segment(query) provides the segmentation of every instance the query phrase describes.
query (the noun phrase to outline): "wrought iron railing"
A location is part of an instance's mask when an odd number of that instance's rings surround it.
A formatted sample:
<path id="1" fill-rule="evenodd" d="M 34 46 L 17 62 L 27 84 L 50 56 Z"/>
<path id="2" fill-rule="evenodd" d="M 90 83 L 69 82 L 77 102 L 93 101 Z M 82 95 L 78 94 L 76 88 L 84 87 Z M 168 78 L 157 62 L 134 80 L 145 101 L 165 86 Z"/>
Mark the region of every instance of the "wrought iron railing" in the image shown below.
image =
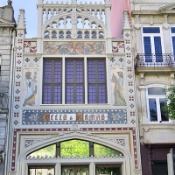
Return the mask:
<path id="1" fill-rule="evenodd" d="M 173 67 L 175 64 L 174 65 L 175 59 L 175 54 L 163 53 L 165 54 L 151 54 L 139 53 L 136 58 L 136 67 Z"/>

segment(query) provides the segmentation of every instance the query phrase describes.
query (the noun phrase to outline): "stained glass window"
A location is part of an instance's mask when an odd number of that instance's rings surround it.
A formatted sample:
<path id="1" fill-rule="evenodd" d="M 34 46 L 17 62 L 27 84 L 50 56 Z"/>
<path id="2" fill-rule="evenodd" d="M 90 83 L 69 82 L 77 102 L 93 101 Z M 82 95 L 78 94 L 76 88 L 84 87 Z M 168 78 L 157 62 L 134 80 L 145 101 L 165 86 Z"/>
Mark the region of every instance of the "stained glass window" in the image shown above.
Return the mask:
<path id="1" fill-rule="evenodd" d="M 61 142 L 60 145 L 60 156 L 84 156 L 88 157 L 89 155 L 89 142 L 80 140 L 71 140 L 69 141 Z"/>
<path id="2" fill-rule="evenodd" d="M 94 144 L 94 156 L 96 157 L 109 156 L 114 155 L 115 156 L 119 156 L 121 153 L 115 150 L 105 146 L 97 144 Z"/>
<path id="3" fill-rule="evenodd" d="M 51 145 L 38 150 L 28 155 L 28 156 L 32 156 L 33 158 L 33 156 L 37 157 L 38 156 L 43 157 L 47 156 L 48 157 L 52 157 L 56 156 L 56 144 L 52 145 Z"/>
<path id="4" fill-rule="evenodd" d="M 43 101 L 42 99 L 43 104 L 63 104 L 61 103 L 70 104 L 84 104 L 86 100 L 87 100 L 89 104 L 107 103 L 106 77 L 106 66 L 105 59 L 100 58 L 98 59 L 87 59 L 87 65 L 88 76 L 86 80 L 84 77 L 85 70 L 84 67 L 84 59 L 65 59 L 65 69 L 62 68 L 62 59 L 52 59 L 48 58 L 43 60 Z M 65 92 L 63 95 L 62 88 L 65 84 Z M 62 77 L 65 77 L 65 82 L 62 81 Z M 87 88 L 84 87 L 87 83 Z M 85 97 L 89 98 L 85 100 Z M 61 100 L 65 99 L 65 101 Z M 86 88 L 87 90 L 85 93 Z"/>

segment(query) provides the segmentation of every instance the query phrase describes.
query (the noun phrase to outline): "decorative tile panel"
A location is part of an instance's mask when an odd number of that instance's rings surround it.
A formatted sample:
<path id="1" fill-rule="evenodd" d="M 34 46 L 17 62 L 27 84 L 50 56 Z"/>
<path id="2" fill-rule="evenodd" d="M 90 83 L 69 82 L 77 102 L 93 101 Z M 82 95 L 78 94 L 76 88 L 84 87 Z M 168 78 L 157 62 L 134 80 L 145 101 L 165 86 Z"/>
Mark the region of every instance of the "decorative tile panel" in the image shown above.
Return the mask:
<path id="1" fill-rule="evenodd" d="M 68 109 L 70 110 L 24 110 L 23 113 L 22 124 L 25 125 L 36 125 L 55 124 L 104 124 L 126 124 L 127 122 L 127 111 L 124 109 L 117 109 L 113 110 L 105 109 L 96 109 L 92 110 L 88 109 L 84 110 L 72 109 Z"/>
<path id="2" fill-rule="evenodd" d="M 37 42 L 35 41 L 24 41 L 24 53 L 36 53 L 37 51 Z"/>
<path id="3" fill-rule="evenodd" d="M 44 51 L 43 51 L 45 55 L 99 55 L 106 54 L 105 42 L 44 42 Z"/>
<path id="4" fill-rule="evenodd" d="M 125 46 L 123 41 L 115 41 L 117 42 L 112 42 L 112 52 L 115 53 L 124 53 L 125 49 L 124 48 Z"/>

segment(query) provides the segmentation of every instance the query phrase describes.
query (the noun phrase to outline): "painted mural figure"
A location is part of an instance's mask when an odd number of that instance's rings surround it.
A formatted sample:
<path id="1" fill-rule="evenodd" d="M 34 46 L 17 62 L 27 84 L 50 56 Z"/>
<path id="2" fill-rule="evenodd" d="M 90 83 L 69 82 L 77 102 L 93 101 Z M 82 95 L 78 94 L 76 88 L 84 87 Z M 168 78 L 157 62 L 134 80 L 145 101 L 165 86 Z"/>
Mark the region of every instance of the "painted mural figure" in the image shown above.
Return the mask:
<path id="1" fill-rule="evenodd" d="M 37 92 L 36 77 L 33 79 L 31 77 L 31 72 L 26 72 L 25 76 L 26 78 L 27 90 L 27 94 L 25 98 L 25 100 L 23 106 L 28 105 L 34 105 L 35 103 L 35 97 Z"/>
<path id="2" fill-rule="evenodd" d="M 113 73 L 112 79 L 112 83 L 113 81 L 115 85 L 114 90 L 114 105 L 117 106 L 124 106 L 126 105 L 126 101 L 125 101 L 123 93 L 123 72 L 116 72 L 118 73 L 118 77 L 116 77 Z"/>

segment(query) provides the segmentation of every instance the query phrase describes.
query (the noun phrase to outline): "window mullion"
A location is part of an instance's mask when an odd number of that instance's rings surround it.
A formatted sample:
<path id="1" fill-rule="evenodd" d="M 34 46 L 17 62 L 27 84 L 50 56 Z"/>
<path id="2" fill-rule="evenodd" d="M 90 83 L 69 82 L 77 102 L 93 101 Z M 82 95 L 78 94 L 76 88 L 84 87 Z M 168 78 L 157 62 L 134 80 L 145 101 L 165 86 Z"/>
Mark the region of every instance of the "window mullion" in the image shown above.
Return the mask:
<path id="1" fill-rule="evenodd" d="M 66 88 L 65 83 L 66 83 L 65 80 L 66 73 L 65 62 L 65 57 L 63 57 L 62 60 L 62 104 L 65 104 L 65 97 L 66 93 L 65 86 Z"/>
<path id="2" fill-rule="evenodd" d="M 73 89 L 74 94 L 73 103 L 77 104 L 75 103 L 77 102 L 76 95 L 76 85 L 77 87 L 76 82 L 76 61 L 78 60 L 74 60 L 73 63 L 73 80 L 74 78 L 73 82 L 73 86 L 74 90 Z"/>
<path id="3" fill-rule="evenodd" d="M 160 105 L 159 98 L 156 98 L 157 107 L 157 111 L 158 121 L 159 123 L 162 119 L 161 118 Z"/>
<path id="4" fill-rule="evenodd" d="M 84 89 L 85 93 L 84 91 L 85 96 L 84 94 L 85 102 L 85 104 L 88 104 L 88 82 L 87 84 L 88 80 L 87 77 L 88 79 L 87 75 L 88 71 L 87 70 L 87 65 L 88 67 L 87 62 L 87 57 L 85 57 L 84 60 Z"/>

